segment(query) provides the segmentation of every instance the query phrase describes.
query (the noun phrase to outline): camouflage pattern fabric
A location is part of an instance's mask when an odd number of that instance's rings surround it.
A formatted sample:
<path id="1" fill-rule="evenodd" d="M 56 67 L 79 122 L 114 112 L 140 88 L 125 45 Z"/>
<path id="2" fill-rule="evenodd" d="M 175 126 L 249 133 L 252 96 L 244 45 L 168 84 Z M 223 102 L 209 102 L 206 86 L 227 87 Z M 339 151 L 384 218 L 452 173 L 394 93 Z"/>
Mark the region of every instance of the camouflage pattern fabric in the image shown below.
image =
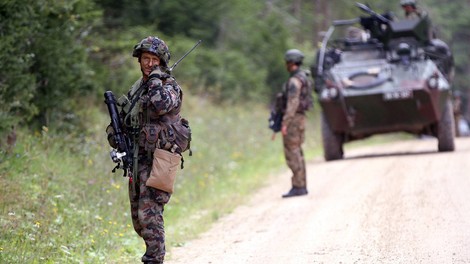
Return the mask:
<path id="1" fill-rule="evenodd" d="M 305 114 L 296 114 L 293 119 L 291 123 L 287 128 L 287 135 L 283 137 L 283 141 L 284 151 L 286 162 L 288 166 L 291 170 L 293 174 L 292 177 L 292 186 L 301 188 L 306 186 L 306 173 L 305 162 L 303 152 L 301 146 L 304 142 L 305 124 Z"/>
<path id="2" fill-rule="evenodd" d="M 131 109 L 125 119 L 138 120 L 137 124 L 140 132 L 133 143 L 139 145 L 138 162 L 133 174 L 134 181 L 129 184 L 129 194 L 133 226 L 137 234 L 142 237 L 146 245 L 146 251 L 142 258 L 143 263 L 163 263 L 165 252 L 165 238 L 163 212 L 164 206 L 172 196 L 168 193 L 145 185 L 152 167 L 153 151 L 158 148 L 174 151 L 182 151 L 177 144 L 182 145 L 190 143 L 176 140 L 180 132 L 178 124 L 182 123 L 180 113 L 182 101 L 182 92 L 180 87 L 172 77 L 160 69 L 156 69 L 150 74 L 148 82 L 136 82 L 128 95 L 131 102 L 139 102 L 134 105 L 138 110 Z M 130 124 L 137 125 L 131 121 L 123 124 Z M 138 83 L 140 88 L 135 88 Z"/>
<path id="3" fill-rule="evenodd" d="M 134 229 L 139 236 L 142 237 L 146 245 L 146 251 L 142 258 L 142 262 L 147 263 L 163 263 L 165 252 L 165 237 L 163 213 L 165 204 L 170 200 L 171 194 L 146 186 L 145 183 L 148 178 L 152 167 L 151 162 L 139 162 L 139 171 L 135 181 L 129 183 L 129 194 L 132 220 Z M 131 185 L 135 184 L 135 188 Z"/>
<path id="4" fill-rule="evenodd" d="M 416 10 L 417 11 L 407 13 L 405 14 L 405 18 L 408 19 L 420 19 L 422 16 L 421 12 L 420 12 Z"/>
<path id="5" fill-rule="evenodd" d="M 405 18 L 408 19 L 417 19 L 426 18 L 428 16 L 427 12 L 419 8 L 417 8 L 409 12 L 405 12 Z"/>
<path id="6" fill-rule="evenodd" d="M 147 82 L 148 93 L 148 97 L 150 104 L 151 109 L 150 113 L 157 116 L 150 116 L 151 118 L 159 116 L 170 113 L 173 114 L 179 114 L 181 103 L 181 89 L 174 79 L 161 71 L 160 67 L 156 67 L 156 69 L 150 74 L 148 84 Z"/>
<path id="7" fill-rule="evenodd" d="M 161 64 L 164 66 L 168 66 L 168 63 L 170 59 L 170 53 L 168 47 L 165 42 L 161 39 L 157 37 L 153 36 L 149 36 L 149 37 L 142 39 L 138 44 L 134 46 L 133 54 L 133 57 L 135 57 L 139 58 L 143 51 L 149 52 L 154 54 L 158 56 L 161 60 Z"/>
<path id="8" fill-rule="evenodd" d="M 177 83 L 174 78 L 157 68 L 150 74 L 150 78 L 146 84 L 148 93 L 141 98 L 142 104 L 142 113 L 141 123 L 154 125 L 158 126 L 158 138 L 157 142 L 149 141 L 149 135 L 144 124 L 141 134 L 139 144 L 144 150 L 152 152 L 156 147 L 174 152 L 181 153 L 188 149 L 191 136 L 190 135 L 191 132 L 187 120 L 182 119 L 180 115 L 183 95 L 181 88 Z"/>
<path id="9" fill-rule="evenodd" d="M 293 174 L 292 179 L 292 186 L 301 188 L 306 186 L 306 173 L 304 156 L 301 147 L 304 141 L 305 127 L 305 115 L 303 111 L 299 111 L 300 98 L 302 87 L 302 82 L 295 76 L 297 72 L 293 72 L 285 86 L 283 91 L 287 96 L 287 101 L 285 113 L 283 119 L 283 126 L 287 126 L 287 134 L 283 138 L 284 153 L 287 165 L 291 169 Z"/>

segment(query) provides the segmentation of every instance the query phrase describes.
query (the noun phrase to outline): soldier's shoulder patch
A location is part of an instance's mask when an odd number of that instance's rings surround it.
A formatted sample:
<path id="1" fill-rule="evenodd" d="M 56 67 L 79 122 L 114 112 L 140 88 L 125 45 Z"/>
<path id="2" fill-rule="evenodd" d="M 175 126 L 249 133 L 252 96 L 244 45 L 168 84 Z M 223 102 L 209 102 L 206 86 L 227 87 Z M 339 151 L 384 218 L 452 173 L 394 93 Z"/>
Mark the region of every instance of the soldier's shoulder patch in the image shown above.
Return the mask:
<path id="1" fill-rule="evenodd" d="M 300 82 L 297 78 L 291 77 L 288 82 L 288 86 L 287 86 L 289 95 L 290 94 L 296 94 L 300 86 L 299 84 Z"/>

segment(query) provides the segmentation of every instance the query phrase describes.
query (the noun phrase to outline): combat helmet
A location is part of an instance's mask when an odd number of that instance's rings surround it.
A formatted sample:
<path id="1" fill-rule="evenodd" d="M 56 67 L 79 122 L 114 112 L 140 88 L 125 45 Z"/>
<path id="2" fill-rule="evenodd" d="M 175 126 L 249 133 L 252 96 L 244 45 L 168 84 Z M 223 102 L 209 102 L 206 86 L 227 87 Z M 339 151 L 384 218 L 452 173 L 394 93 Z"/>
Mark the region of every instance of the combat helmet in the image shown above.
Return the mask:
<path id="1" fill-rule="evenodd" d="M 168 47 L 163 40 L 159 39 L 158 37 L 150 36 L 148 37 L 143 39 L 136 45 L 134 47 L 133 51 L 132 56 L 135 57 L 139 58 L 143 51 L 152 53 L 156 55 L 160 58 L 163 63 L 162 67 L 163 66 L 167 67 L 170 59 L 170 53 Z"/>
<path id="2" fill-rule="evenodd" d="M 299 63 L 303 61 L 304 55 L 300 50 L 296 49 L 290 49 L 285 53 L 284 58 L 286 62 L 290 62 Z"/>
<path id="3" fill-rule="evenodd" d="M 409 5 L 414 6 L 416 6 L 416 0 L 400 0 L 400 5 L 403 6 Z"/>

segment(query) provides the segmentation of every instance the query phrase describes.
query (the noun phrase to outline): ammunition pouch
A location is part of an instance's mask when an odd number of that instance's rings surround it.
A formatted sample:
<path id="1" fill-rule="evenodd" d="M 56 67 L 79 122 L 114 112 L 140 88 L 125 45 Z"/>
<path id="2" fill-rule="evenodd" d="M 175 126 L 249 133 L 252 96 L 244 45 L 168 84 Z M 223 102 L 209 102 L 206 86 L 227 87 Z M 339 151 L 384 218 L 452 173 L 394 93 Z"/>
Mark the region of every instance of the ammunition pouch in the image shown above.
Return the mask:
<path id="1" fill-rule="evenodd" d="M 143 148 L 141 149 L 146 152 L 153 152 L 157 146 L 159 135 L 161 128 L 156 124 L 145 124 L 142 129 L 140 139 L 139 146 Z"/>
<path id="2" fill-rule="evenodd" d="M 131 104 L 127 96 L 123 95 L 117 100 L 117 104 L 121 109 L 121 111 L 125 113 L 129 113 L 130 108 Z"/>
<path id="3" fill-rule="evenodd" d="M 189 126 L 189 122 L 183 118 L 178 121 L 172 124 L 168 124 L 161 122 L 150 124 L 145 124 L 142 129 L 140 139 L 139 145 L 142 151 L 153 153 L 157 148 L 180 154 L 189 149 L 190 149 L 191 131 Z"/>
<path id="4" fill-rule="evenodd" d="M 179 122 L 176 123 L 171 125 L 171 127 L 174 132 L 174 143 L 179 147 L 179 151 L 177 152 L 181 153 L 189 149 L 190 149 L 191 134 L 191 130 L 189 126 L 189 122 L 185 119 L 181 118 Z"/>

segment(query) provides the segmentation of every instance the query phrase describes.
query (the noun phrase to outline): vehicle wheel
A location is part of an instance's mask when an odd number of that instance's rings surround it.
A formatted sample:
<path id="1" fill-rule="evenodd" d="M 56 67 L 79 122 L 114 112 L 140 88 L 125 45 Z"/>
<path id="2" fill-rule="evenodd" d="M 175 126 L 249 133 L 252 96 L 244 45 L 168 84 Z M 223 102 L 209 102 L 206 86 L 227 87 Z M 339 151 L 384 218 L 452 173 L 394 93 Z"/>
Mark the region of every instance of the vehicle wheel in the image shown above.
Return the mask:
<path id="1" fill-rule="evenodd" d="M 443 110 L 442 114 L 441 119 L 438 123 L 438 136 L 437 134 L 438 142 L 438 150 L 441 152 L 450 151 L 454 151 L 455 147 L 454 141 L 455 135 L 455 127 L 453 114 L 452 110 L 452 106 L 450 100 L 448 100 Z"/>
<path id="2" fill-rule="evenodd" d="M 324 153 L 324 157 L 326 161 L 337 160 L 343 158 L 343 144 L 342 146 L 343 141 L 341 135 L 337 133 L 334 133 L 327 122 L 326 118 L 324 113 L 322 111 L 321 118 L 321 124 L 322 138 Z"/>

